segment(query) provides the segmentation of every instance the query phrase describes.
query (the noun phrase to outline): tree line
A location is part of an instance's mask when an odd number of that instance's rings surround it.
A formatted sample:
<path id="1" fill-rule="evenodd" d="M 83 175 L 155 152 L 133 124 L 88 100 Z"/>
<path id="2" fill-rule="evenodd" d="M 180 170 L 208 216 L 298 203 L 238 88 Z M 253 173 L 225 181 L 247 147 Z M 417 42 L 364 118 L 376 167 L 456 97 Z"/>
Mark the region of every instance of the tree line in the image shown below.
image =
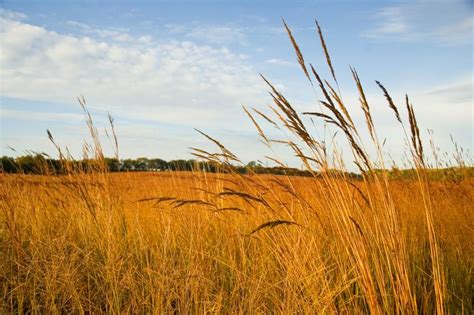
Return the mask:
<path id="1" fill-rule="evenodd" d="M 186 160 L 182 159 L 168 161 L 158 158 L 144 158 L 128 159 L 104 158 L 100 160 L 86 159 L 80 160 L 62 159 L 54 159 L 41 154 L 14 157 L 2 156 L 0 162 L 0 173 L 61 175 L 76 171 L 91 172 L 97 171 L 120 172 L 155 172 L 178 171 L 198 171 L 214 173 L 221 173 L 232 172 L 244 174 L 265 174 L 299 176 L 319 176 L 313 172 L 287 167 L 278 166 L 268 167 L 254 161 L 242 166 L 224 165 L 214 162 L 200 161 L 193 159 Z M 474 177 L 474 167 L 462 167 L 432 168 L 424 170 L 431 179 L 449 180 L 460 180 L 470 177 Z M 389 179 L 415 179 L 418 173 L 413 169 L 399 169 L 395 167 L 389 170 L 376 170 L 369 171 L 374 173 L 387 172 Z M 354 179 L 361 179 L 363 175 L 350 172 L 344 172 L 336 170 L 330 170 L 335 173 L 345 173 L 346 177 Z"/>
<path id="2" fill-rule="evenodd" d="M 141 172 L 183 171 L 199 171 L 215 173 L 218 172 L 227 172 L 231 171 L 244 174 L 273 174 L 280 175 L 313 176 L 309 171 L 286 167 L 265 167 L 260 163 L 253 161 L 244 166 L 224 165 L 213 162 L 200 161 L 193 159 L 187 160 L 181 159 L 168 161 L 158 158 L 147 158 L 143 157 L 134 159 L 127 159 L 105 158 L 101 161 L 88 159 L 78 160 L 67 160 L 55 159 L 39 154 L 34 155 L 28 155 L 12 158 L 14 157 L 2 156 L 0 164 L 0 171 L 4 173 L 37 174 L 45 174 L 58 175 L 66 173 L 71 169 L 82 170 L 87 170 L 100 168 L 112 172 Z"/>

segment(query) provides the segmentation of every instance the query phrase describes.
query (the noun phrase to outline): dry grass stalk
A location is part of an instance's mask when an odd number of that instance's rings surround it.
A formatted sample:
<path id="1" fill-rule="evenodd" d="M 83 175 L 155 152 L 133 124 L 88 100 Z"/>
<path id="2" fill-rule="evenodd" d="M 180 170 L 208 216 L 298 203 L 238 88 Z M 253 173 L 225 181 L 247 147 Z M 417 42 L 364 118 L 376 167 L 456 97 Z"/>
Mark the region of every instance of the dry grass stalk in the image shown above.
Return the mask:
<path id="1" fill-rule="evenodd" d="M 312 81 L 307 70 L 304 59 L 299 47 L 298 46 L 296 41 L 294 38 L 290 29 L 284 20 L 282 20 L 285 28 L 287 32 L 295 51 L 297 56 L 297 60 L 301 67 L 305 75 L 312 85 Z"/>
<path id="2" fill-rule="evenodd" d="M 266 115 L 264 114 L 260 111 L 254 108 L 253 109 L 254 113 L 255 112 L 263 118 L 268 122 L 274 126 L 275 128 L 279 129 L 278 125 L 271 119 Z"/>
<path id="3" fill-rule="evenodd" d="M 241 162 L 237 157 L 237 156 L 230 151 L 223 145 L 218 141 L 201 131 L 195 128 L 196 131 L 211 141 L 215 144 L 220 148 L 222 152 L 222 156 L 227 160 L 225 161 L 230 161 Z"/>
<path id="4" fill-rule="evenodd" d="M 260 136 L 260 137 L 264 139 L 266 144 L 269 146 L 269 140 L 265 135 L 263 131 L 259 125 L 247 109 L 243 106 L 243 109 L 247 115 L 251 120 L 256 128 Z"/>
<path id="5" fill-rule="evenodd" d="M 409 102 L 408 95 L 405 96 L 405 97 L 410 127 L 411 133 L 411 140 L 414 152 L 417 158 L 418 163 L 422 166 L 424 166 L 423 148 L 422 144 L 418 125 L 415 114 L 413 108 L 413 107 Z"/>
<path id="6" fill-rule="evenodd" d="M 296 223 L 291 221 L 283 220 L 275 220 L 273 221 L 266 222 L 260 225 L 249 233 L 248 232 L 247 236 L 250 236 L 264 229 L 271 229 L 277 226 L 284 225 L 300 225 Z"/>
<path id="7" fill-rule="evenodd" d="M 366 124 L 370 134 L 374 142 L 377 142 L 373 120 L 370 112 L 370 108 L 367 100 L 361 83 L 358 75 L 355 69 L 351 67 L 351 71 L 359 93 L 359 100 L 361 104 L 361 107 L 364 113 L 366 121 Z"/>
<path id="8" fill-rule="evenodd" d="M 324 37 L 322 33 L 321 29 L 317 20 L 315 18 L 315 23 L 317 27 L 318 34 L 320 39 L 321 45 L 323 49 L 326 59 L 328 65 L 330 69 L 331 73 L 332 76 L 337 85 L 339 85 L 338 84 L 333 66 L 332 64 L 330 55 L 328 51 L 327 46 L 325 42 Z"/>
<path id="9" fill-rule="evenodd" d="M 375 81 L 376 83 L 380 88 L 383 92 L 385 97 L 386 98 L 390 108 L 392 109 L 395 115 L 397 120 L 401 123 L 402 123 L 400 116 L 400 115 L 396 106 L 393 101 L 393 100 L 386 89 L 379 81 Z"/>

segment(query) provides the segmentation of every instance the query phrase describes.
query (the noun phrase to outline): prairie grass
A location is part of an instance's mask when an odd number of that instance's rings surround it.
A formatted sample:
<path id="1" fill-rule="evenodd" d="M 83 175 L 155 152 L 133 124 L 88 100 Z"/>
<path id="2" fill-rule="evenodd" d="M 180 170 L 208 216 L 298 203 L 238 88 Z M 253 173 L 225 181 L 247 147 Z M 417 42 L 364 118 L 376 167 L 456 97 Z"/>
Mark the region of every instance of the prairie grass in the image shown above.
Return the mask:
<path id="1" fill-rule="evenodd" d="M 397 215 L 398 227 L 390 226 L 375 182 L 354 182 L 361 192 L 341 180 L 332 179 L 330 187 L 320 179 L 263 175 L 245 176 L 171 172 L 167 173 L 121 173 L 104 175 L 74 175 L 70 177 L 2 176 L 2 185 L 1 276 L 3 312 L 110 312 L 157 313 L 178 311 L 183 313 L 220 312 L 289 312 L 318 313 L 345 312 L 406 312 L 410 309 L 425 313 L 434 312 L 435 291 L 429 241 L 420 185 L 414 181 L 394 181 L 390 183 L 390 192 Z M 471 313 L 474 226 L 472 222 L 473 178 L 459 182 L 437 181 L 429 183 L 434 223 L 442 258 L 441 267 L 445 278 L 443 308 Z M 260 225 L 278 220 L 298 223 L 268 226 L 255 231 Z M 244 195 L 221 193 L 236 190 Z"/>
<path id="2" fill-rule="evenodd" d="M 312 64 L 308 67 L 289 27 L 285 25 L 304 73 L 312 85 L 317 83 L 322 94 L 321 111 L 306 113 L 340 130 L 350 146 L 354 161 L 362 175 L 361 181 L 348 178 L 344 170 L 340 151 L 328 152 L 325 141 L 315 138 L 309 133 L 303 118 L 266 77 L 274 103 L 271 115 L 258 110 L 245 110 L 266 145 L 286 144 L 315 177 L 240 174 L 232 171 L 231 164 L 241 162 L 225 145 L 203 132 L 199 132 L 218 147 L 217 154 L 193 148 L 196 157 L 219 164 L 222 172 L 217 174 L 201 172 L 123 173 L 107 173 L 97 130 L 81 98 L 93 145 L 85 147 L 85 156 L 92 156 L 88 167 L 72 168 L 69 157 L 57 146 L 66 176 L 1 175 L 0 252 L 0 309 L 5 313 L 363 313 L 473 313 L 474 223 L 472 209 L 474 202 L 474 177 L 463 176 L 466 165 L 458 162 L 457 177 L 439 180 L 428 175 L 430 170 L 413 107 L 406 97 L 407 129 L 401 112 L 381 83 L 377 82 L 387 99 L 388 109 L 394 112 L 394 123 L 401 123 L 417 179 L 403 180 L 390 179 L 368 101 L 356 70 L 352 71 L 366 125 L 356 126 L 341 96 L 329 52 L 318 24 L 317 29 L 336 89 L 320 76 Z M 298 140 L 272 139 L 266 135 L 257 118 L 274 127 L 286 130 Z M 375 147 L 377 155 L 374 159 L 367 152 L 368 145 Z M 359 135 L 364 128 L 368 129 L 369 143 Z M 118 141 L 113 131 L 113 139 L 118 157 Z M 285 164 L 273 157 L 276 163 Z"/>

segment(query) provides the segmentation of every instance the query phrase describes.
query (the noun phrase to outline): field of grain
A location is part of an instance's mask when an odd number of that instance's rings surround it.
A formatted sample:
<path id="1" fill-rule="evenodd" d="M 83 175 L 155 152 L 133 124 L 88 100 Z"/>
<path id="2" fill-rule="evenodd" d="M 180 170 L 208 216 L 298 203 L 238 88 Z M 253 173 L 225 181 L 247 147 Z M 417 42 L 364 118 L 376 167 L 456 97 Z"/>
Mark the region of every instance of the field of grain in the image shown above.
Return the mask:
<path id="1" fill-rule="evenodd" d="M 36 176 L 6 175 L 1 177 L 1 187 L 0 273 L 2 312 L 42 312 L 187 313 L 271 313 L 395 312 L 405 310 L 429 313 L 435 310 L 440 297 L 443 308 L 468 314 L 472 312 L 473 284 L 472 271 L 474 258 L 472 208 L 474 193 L 472 178 L 456 181 L 429 181 L 421 185 L 416 180 L 381 182 L 376 179 L 352 182 L 328 177 L 320 179 L 264 175 L 210 174 L 195 172 L 158 173 L 81 174 L 66 176 Z M 433 216 L 433 228 L 436 234 L 439 278 L 435 278 L 425 211 L 428 203 Z M 437 284 L 442 296 L 435 296 Z"/>

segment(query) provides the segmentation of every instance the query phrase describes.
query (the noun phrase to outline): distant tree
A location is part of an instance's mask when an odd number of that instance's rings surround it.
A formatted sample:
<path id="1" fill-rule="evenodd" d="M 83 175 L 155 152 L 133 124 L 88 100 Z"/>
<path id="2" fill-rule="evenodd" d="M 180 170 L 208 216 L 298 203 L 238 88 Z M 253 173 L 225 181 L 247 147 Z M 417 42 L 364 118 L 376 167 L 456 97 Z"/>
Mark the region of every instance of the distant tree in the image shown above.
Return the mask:
<path id="1" fill-rule="evenodd" d="M 48 170 L 46 160 L 42 155 L 36 154 L 38 155 L 29 155 L 18 157 L 14 160 L 18 166 L 20 172 L 27 174 L 39 174 L 48 173 Z"/>
<path id="2" fill-rule="evenodd" d="M 0 164 L 0 170 L 1 172 L 10 173 L 14 173 L 18 172 L 18 166 L 13 158 L 5 156 L 2 156 Z"/>
<path id="3" fill-rule="evenodd" d="M 173 160 L 168 163 L 170 169 L 174 171 L 185 171 L 186 169 L 186 162 L 188 161 L 184 160 L 180 159 L 181 160 Z"/>
<path id="4" fill-rule="evenodd" d="M 246 167 L 251 168 L 255 168 L 259 166 L 258 162 L 256 161 L 251 161 L 247 163 Z"/>
<path id="5" fill-rule="evenodd" d="M 164 160 L 157 158 L 149 160 L 149 162 L 150 168 L 155 169 L 164 170 L 168 169 L 168 162 Z"/>
<path id="6" fill-rule="evenodd" d="M 120 170 L 125 171 L 129 171 L 134 170 L 133 161 L 134 160 L 128 159 L 122 159 L 120 165 Z"/>
<path id="7" fill-rule="evenodd" d="M 112 172 L 115 172 L 120 170 L 120 164 L 117 158 L 105 158 L 105 162 L 107 166 L 107 169 Z"/>

